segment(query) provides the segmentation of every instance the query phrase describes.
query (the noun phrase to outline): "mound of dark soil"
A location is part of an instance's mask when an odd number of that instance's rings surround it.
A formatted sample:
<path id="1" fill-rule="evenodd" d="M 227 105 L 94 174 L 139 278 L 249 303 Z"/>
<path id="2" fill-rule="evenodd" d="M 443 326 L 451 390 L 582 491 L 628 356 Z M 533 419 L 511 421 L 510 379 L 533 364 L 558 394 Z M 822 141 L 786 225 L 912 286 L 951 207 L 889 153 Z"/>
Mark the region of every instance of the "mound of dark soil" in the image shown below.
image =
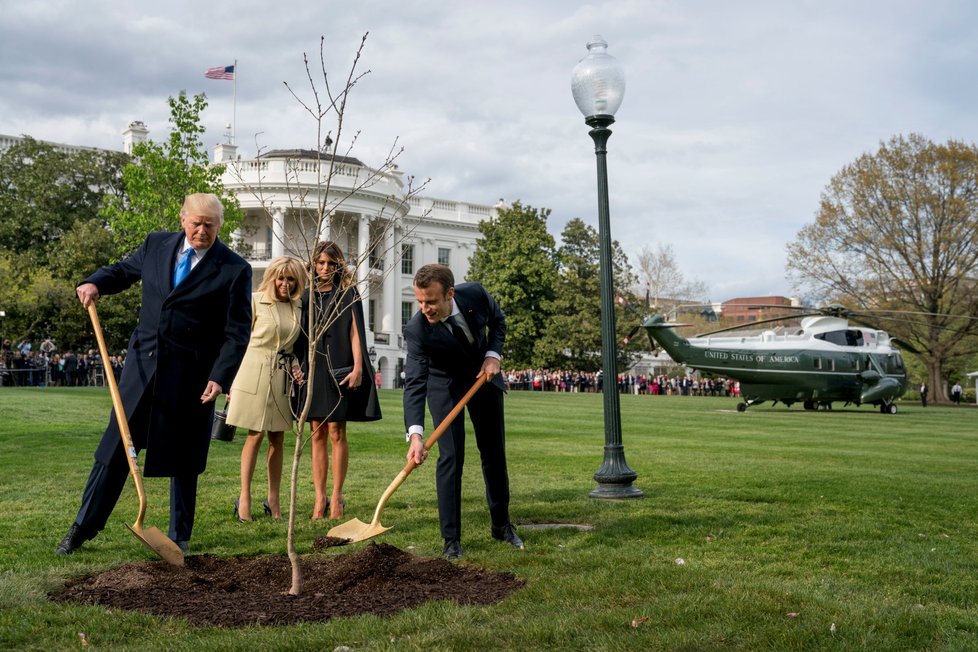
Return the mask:
<path id="1" fill-rule="evenodd" d="M 253 624 L 276 625 L 321 621 L 366 613 L 386 615 L 433 600 L 452 600 L 464 604 L 495 604 L 522 587 L 525 582 L 508 573 L 498 573 L 444 560 L 418 557 L 390 545 L 372 543 L 354 553 L 329 557 L 314 555 L 301 559 L 304 587 L 301 596 L 287 595 L 291 582 L 291 567 L 286 556 L 251 558 L 220 558 L 209 555 L 187 556 L 183 569 L 161 561 L 130 563 L 94 576 L 69 581 L 64 590 L 48 596 L 54 601 L 83 603 L 185 619 L 193 624 L 233 627 Z"/>

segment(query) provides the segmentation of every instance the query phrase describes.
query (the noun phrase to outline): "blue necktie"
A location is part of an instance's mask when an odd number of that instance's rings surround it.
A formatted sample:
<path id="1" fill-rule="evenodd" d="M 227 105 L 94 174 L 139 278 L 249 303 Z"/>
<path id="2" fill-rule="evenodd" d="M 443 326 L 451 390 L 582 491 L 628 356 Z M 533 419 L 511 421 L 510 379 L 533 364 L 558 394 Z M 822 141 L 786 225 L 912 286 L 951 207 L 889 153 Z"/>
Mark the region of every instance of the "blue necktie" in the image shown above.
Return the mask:
<path id="1" fill-rule="evenodd" d="M 174 287 L 178 286 L 186 277 L 189 273 L 191 269 L 192 258 L 195 252 L 195 250 L 191 247 L 186 250 L 182 255 L 176 266 L 174 271 L 173 284 Z"/>

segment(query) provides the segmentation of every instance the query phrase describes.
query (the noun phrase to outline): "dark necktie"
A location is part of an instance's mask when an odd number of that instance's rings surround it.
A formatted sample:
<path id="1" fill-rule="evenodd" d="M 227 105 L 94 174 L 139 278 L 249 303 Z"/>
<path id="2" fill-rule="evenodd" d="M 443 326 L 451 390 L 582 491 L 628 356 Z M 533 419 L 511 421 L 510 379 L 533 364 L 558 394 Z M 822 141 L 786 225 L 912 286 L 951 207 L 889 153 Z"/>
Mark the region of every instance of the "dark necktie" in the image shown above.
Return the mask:
<path id="1" fill-rule="evenodd" d="M 466 329 L 457 321 L 464 319 L 460 314 L 449 317 L 446 322 L 455 337 L 466 350 L 471 347 L 474 341 L 466 332 Z"/>
<path id="2" fill-rule="evenodd" d="M 195 251 L 193 248 L 188 248 L 182 255 L 176 266 L 174 271 L 173 284 L 174 287 L 178 286 L 186 277 L 189 273 L 192 265 L 192 261 Z"/>

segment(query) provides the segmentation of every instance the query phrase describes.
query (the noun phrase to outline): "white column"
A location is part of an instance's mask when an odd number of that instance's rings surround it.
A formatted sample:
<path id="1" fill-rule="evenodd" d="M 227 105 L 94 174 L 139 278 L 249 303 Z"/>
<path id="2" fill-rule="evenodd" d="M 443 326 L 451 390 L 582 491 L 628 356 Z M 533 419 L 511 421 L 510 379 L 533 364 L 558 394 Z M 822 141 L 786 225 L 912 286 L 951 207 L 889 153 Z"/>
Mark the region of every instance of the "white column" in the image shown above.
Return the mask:
<path id="1" fill-rule="evenodd" d="M 282 208 L 277 207 L 273 210 L 272 217 L 272 231 L 271 256 L 274 258 L 284 255 L 285 251 L 285 235 L 284 212 Z"/>
<path id="2" fill-rule="evenodd" d="M 397 336 L 400 332 L 399 324 L 400 316 L 400 267 L 397 254 L 394 250 L 396 243 L 393 222 L 386 225 L 383 242 L 384 278 L 383 285 L 382 330 L 391 334 L 391 346 L 397 347 Z"/>
<path id="3" fill-rule="evenodd" d="M 357 278 L 357 283 L 364 301 L 365 309 L 369 310 L 370 286 L 368 279 L 370 268 L 370 258 L 369 253 L 370 243 L 369 232 L 370 216 L 360 213 L 358 220 L 357 249 L 357 256 L 359 263 L 356 270 Z"/>
<path id="4" fill-rule="evenodd" d="M 332 240 L 331 235 L 331 220 L 332 214 L 328 213 L 324 215 L 319 231 L 319 241 Z M 310 213 L 314 220 L 316 216 L 316 206 L 312 206 L 307 209 L 312 212 Z"/>

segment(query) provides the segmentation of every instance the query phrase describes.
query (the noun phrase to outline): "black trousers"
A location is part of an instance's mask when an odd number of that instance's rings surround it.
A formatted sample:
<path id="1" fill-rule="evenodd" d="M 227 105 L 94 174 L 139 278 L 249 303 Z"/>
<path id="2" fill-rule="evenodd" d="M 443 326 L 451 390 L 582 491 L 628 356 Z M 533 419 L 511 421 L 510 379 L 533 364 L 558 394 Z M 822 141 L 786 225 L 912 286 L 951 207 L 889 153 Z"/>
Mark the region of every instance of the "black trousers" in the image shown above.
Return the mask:
<path id="1" fill-rule="evenodd" d="M 501 526 L 509 523 L 510 492 L 505 450 L 505 435 L 503 405 L 503 392 L 493 385 L 487 383 L 472 398 L 466 408 L 474 428 L 476 442 L 480 455 L 487 500 L 492 526 Z M 444 539 L 461 539 L 461 511 L 462 477 L 465 452 L 464 414 L 461 414 L 438 441 L 439 455 L 436 468 L 436 482 L 441 533 Z M 441 392 L 437 398 L 429 394 L 429 409 L 437 427 L 469 387 L 462 387 L 460 395 L 453 397 Z"/>
<path id="2" fill-rule="evenodd" d="M 83 493 L 81 506 L 75 521 L 86 537 L 93 537 L 104 528 L 120 497 L 130 472 L 123 445 L 120 437 L 108 464 L 95 461 Z M 198 473 L 170 477 L 170 519 L 168 536 L 175 541 L 190 541 L 195 516 Z M 129 420 L 130 432 L 135 433 L 145 431 L 149 426 L 150 398 L 147 392 Z"/>
<path id="3" fill-rule="evenodd" d="M 117 464 L 113 455 L 113 461 L 109 466 L 95 461 L 83 494 L 82 503 L 75 522 L 86 536 L 92 537 L 105 528 L 106 524 L 118 501 L 130 473 L 128 465 L 123 456 L 121 465 Z M 168 536 L 175 541 L 189 541 L 192 534 L 195 515 L 198 475 L 170 477 L 170 519 Z"/>

